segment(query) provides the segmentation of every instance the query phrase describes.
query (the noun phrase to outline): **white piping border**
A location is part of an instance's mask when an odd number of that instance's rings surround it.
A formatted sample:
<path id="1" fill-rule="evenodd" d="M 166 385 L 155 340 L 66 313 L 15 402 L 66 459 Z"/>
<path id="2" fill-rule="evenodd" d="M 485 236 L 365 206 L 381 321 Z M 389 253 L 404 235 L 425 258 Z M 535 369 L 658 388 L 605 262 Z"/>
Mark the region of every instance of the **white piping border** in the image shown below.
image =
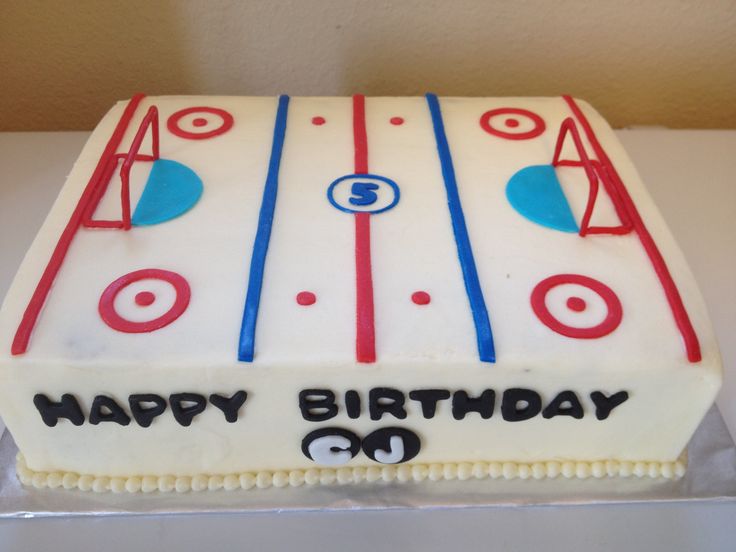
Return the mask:
<path id="1" fill-rule="evenodd" d="M 24 457 L 19 453 L 17 457 L 17 475 L 22 484 L 39 488 L 58 488 L 100 492 L 190 492 L 257 489 L 357 483 L 368 482 L 420 482 L 425 480 L 514 479 L 576 478 L 580 479 L 614 477 L 626 477 L 678 479 L 684 475 L 688 458 L 685 452 L 675 461 L 666 462 L 650 461 L 553 461 L 528 463 L 516 462 L 473 462 L 391 465 L 366 467 L 320 468 L 249 472 L 228 475 L 162 476 L 143 476 L 113 477 L 78 474 L 71 472 L 49 472 L 35 471 L 27 467 Z"/>

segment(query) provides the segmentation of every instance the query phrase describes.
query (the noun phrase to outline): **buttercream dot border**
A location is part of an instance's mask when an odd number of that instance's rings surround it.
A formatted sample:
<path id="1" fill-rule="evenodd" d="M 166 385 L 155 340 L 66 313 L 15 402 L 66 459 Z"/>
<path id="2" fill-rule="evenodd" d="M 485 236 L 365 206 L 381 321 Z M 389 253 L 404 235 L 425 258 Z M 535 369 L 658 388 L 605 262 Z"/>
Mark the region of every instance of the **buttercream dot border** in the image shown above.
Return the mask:
<path id="1" fill-rule="evenodd" d="M 27 466 L 23 455 L 19 453 L 16 458 L 18 477 L 22 484 L 39 489 L 46 488 L 102 492 L 127 493 L 228 491 L 325 485 L 339 485 L 381 482 L 412 482 L 452 480 L 513 479 L 600 479 L 614 477 L 659 478 L 673 480 L 683 477 L 687 466 L 687 455 L 685 451 L 677 460 L 668 462 L 603 460 L 599 461 L 553 461 L 526 463 L 514 462 L 463 462 L 457 463 L 407 464 L 399 466 L 306 469 L 244 472 L 225 475 L 165 476 L 145 476 L 111 477 L 69 472 L 54 472 L 34 471 Z"/>

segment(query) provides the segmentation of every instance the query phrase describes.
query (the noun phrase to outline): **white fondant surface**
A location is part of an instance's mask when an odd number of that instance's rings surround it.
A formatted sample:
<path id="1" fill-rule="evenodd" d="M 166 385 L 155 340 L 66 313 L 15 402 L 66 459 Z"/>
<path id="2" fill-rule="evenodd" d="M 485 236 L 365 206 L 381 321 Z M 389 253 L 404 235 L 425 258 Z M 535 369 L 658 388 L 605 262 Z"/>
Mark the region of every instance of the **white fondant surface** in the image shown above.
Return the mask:
<path id="1" fill-rule="evenodd" d="M 25 356 L 10 356 L 10 343 L 28 301 L 125 105 L 115 106 L 95 130 L 21 267 L 0 312 L 0 409 L 31 469 L 108 475 L 230 473 L 248 470 L 306 468 L 316 465 L 300 452 L 301 437 L 320 426 L 348 427 L 361 437 L 386 424 L 412 428 L 423 442 L 415 462 L 505 460 L 608 459 L 670 461 L 676 459 L 713 399 L 720 384 L 720 359 L 704 304 L 685 261 L 627 157 L 605 121 L 587 104 L 581 105 L 668 263 L 700 341 L 704 360 L 690 364 L 657 276 L 636 235 L 582 237 L 546 229 L 523 218 L 506 201 L 505 184 L 522 167 L 550 163 L 560 123 L 571 114 L 562 98 L 441 98 L 440 103 L 475 261 L 493 330 L 497 363 L 479 362 L 474 326 L 458 258 L 431 118 L 424 98 L 366 98 L 369 171 L 397 182 L 402 197 L 394 209 L 370 217 L 377 363 L 366 365 L 355 361 L 355 253 L 353 216 L 333 208 L 326 196 L 331 181 L 354 172 L 352 101 L 348 98 L 291 98 L 274 220 L 265 268 L 253 364 L 237 362 L 237 348 L 252 249 L 269 160 L 277 102 L 275 98 L 201 97 L 151 97 L 140 106 L 118 152 L 125 152 L 148 106 L 156 105 L 160 113 L 161 157 L 185 163 L 201 177 L 205 192 L 192 210 L 166 224 L 123 231 L 82 229 L 77 233 L 40 316 Z M 108 394 L 125 406 L 130 393 L 230 393 L 245 388 L 250 395 L 237 424 L 225 424 L 221 412 L 211 406 L 188 427 L 179 426 L 168 411 L 147 428 L 112 424 L 46 427 L 31 403 L 34 394 L 75 394 L 86 413 L 95 395 Z M 193 293 L 187 311 L 173 323 L 152 333 L 126 334 L 107 327 L 96 310 L 101 292 L 114 280 L 141 267 L 176 271 L 187 279 Z M 585 340 L 563 337 L 542 324 L 531 309 L 529 297 L 536 284 L 553 274 L 578 273 L 605 282 L 622 302 L 623 322 L 605 338 Z M 450 401 L 440 401 L 434 419 L 423 419 L 418 403 L 407 400 L 407 420 L 370 420 L 365 409 L 357 421 L 346 417 L 342 393 L 356 388 L 366 402 L 369 388 L 381 386 L 401 389 L 444 388 L 478 394 L 488 387 L 496 390 L 496 410 L 489 421 L 472 414 L 461 420 L 452 419 Z M 511 423 L 500 418 L 502 390 L 514 387 L 535 389 L 547 404 L 560 391 L 571 388 L 579 395 L 587 415 L 581 420 L 560 417 Z M 177 110 L 201 104 L 224 109 L 234 115 L 232 130 L 209 140 L 186 140 L 167 132 L 165 121 Z M 506 140 L 486 133 L 477 122 L 483 112 L 500 107 L 522 107 L 542 116 L 547 130 L 534 140 Z M 305 388 L 328 388 L 337 394 L 341 410 L 336 418 L 319 424 L 301 419 L 297 395 Z M 567 324 L 594 325 L 602 317 L 599 299 L 580 288 L 573 291 L 590 306 L 581 314 L 564 310 L 565 290 L 557 288 L 547 298 L 547 307 Z M 587 197 L 587 182 L 578 169 L 562 168 L 557 173 L 579 223 Z M 115 303 L 133 321 L 167 310 L 170 290 L 150 287 L 160 301 L 149 307 L 136 306 L 133 285 Z M 596 420 L 589 392 L 627 390 L 631 398 L 604 421 Z M 113 179 L 96 217 L 115 218 L 119 191 Z M 592 224 L 616 223 L 611 205 L 602 191 Z M 137 163 L 131 176 L 133 205 L 147 177 L 146 163 Z M 303 289 L 316 293 L 315 305 L 299 306 L 294 297 Z M 419 307 L 409 298 L 417 289 L 429 292 L 432 303 Z M 347 465 L 372 465 L 362 453 Z M 314 115 L 326 118 L 324 126 L 312 125 Z M 405 118 L 400 126 L 389 123 L 395 115 Z"/>

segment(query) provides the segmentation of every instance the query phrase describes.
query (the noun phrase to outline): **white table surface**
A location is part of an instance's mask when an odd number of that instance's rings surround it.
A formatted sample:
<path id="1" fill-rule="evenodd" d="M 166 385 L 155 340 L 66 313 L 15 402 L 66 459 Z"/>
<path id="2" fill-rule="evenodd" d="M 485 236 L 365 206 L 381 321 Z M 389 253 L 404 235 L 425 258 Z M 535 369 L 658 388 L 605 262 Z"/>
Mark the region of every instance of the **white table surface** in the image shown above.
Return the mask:
<path id="1" fill-rule="evenodd" d="M 684 551 L 736 550 L 736 502 L 726 503 L 613 505 L 607 506 L 456 510 L 202 516 L 156 516 L 135 518 L 8 520 L 0 521 L 0 550 L 52 550 L 56 552 L 103 549 L 107 551 L 184 550 L 210 551 L 226 547 L 236 550 L 373 550 L 377 547 L 392 550 L 538 550 L 553 551 L 612 550 Z M 707 301 L 724 359 L 725 382 L 717 402 L 732 435 L 736 436 L 736 297 L 736 131 L 671 130 L 642 128 L 617 131 L 684 252 Z M 86 132 L 0 133 L 0 297 L 4 295 L 16 270 L 88 136 Z"/>

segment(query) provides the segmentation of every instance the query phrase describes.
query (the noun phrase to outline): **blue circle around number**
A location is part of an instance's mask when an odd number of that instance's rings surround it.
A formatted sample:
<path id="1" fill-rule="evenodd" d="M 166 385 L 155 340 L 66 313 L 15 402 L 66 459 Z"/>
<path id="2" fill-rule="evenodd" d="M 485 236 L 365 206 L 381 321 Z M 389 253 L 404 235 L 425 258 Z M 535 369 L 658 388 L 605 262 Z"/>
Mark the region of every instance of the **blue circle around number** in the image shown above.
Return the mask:
<path id="1" fill-rule="evenodd" d="M 338 210 L 349 213 L 365 213 L 378 214 L 390 210 L 399 202 L 400 196 L 399 186 L 393 181 L 385 177 L 373 174 L 349 174 L 341 177 L 332 182 L 328 188 L 327 195 L 329 202 Z M 334 190 L 337 185 L 346 180 L 350 180 L 361 179 L 368 181 L 379 181 L 388 184 L 394 193 L 394 197 L 391 203 L 386 206 L 376 210 L 362 209 L 352 209 L 339 204 L 334 197 Z M 372 187 L 367 187 L 368 191 L 361 197 L 355 199 L 355 204 L 366 204 L 375 203 L 375 199 L 371 201 L 370 196 L 376 196 Z"/>

